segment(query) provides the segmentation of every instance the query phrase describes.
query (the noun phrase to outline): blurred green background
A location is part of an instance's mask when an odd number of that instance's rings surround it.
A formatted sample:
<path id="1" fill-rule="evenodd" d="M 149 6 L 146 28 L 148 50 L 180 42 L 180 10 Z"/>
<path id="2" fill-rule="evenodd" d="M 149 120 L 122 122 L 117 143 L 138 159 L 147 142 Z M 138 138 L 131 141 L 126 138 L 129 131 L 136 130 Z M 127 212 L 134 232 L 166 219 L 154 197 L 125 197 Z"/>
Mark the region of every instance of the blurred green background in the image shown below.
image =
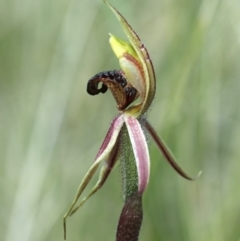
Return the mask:
<path id="1" fill-rule="evenodd" d="M 0 240 L 9 241 L 24 241 L 63 240 L 62 217 L 69 207 L 83 176 L 93 161 L 112 119 L 117 113 L 113 99 L 110 93 L 93 97 L 86 93 L 86 85 L 89 78 L 103 70 L 119 69 L 118 62 L 112 52 L 108 43 L 108 31 L 124 39 L 124 35 L 115 17 L 101 0 L 50 0 L 34 1 L 0 0 L 0 179 L 0 203 L 1 207 L 0 220 Z M 165 161 L 154 144 L 150 141 L 151 161 L 151 176 L 149 186 L 144 196 L 144 217 L 140 240 L 145 241 L 240 241 L 240 235 L 240 95 L 240 0 L 120 0 L 109 1 L 124 15 L 139 34 L 149 51 L 155 67 L 157 79 L 157 91 L 155 100 L 148 118 L 168 144 L 184 169 L 193 176 L 203 169 L 202 177 L 192 183 L 178 176 Z M 120 173 L 116 167 L 103 188 L 83 206 L 81 210 L 67 221 L 68 241 L 114 240 L 119 215 L 122 208 Z"/>

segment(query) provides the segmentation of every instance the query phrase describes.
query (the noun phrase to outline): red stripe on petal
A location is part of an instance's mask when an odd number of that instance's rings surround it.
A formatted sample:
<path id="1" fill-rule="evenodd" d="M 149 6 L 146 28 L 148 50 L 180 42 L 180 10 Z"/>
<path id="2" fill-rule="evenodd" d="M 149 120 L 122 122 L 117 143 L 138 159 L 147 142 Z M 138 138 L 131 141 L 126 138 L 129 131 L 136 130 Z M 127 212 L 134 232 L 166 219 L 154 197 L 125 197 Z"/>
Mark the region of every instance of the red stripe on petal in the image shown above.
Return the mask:
<path id="1" fill-rule="evenodd" d="M 96 157 L 97 160 L 103 153 L 104 152 L 108 152 L 109 154 L 111 150 L 115 144 L 117 140 L 117 138 L 122 127 L 124 122 L 123 116 L 121 115 L 120 115 L 116 117 L 115 118 L 112 122 L 110 126 L 107 134 L 104 140 Z"/>
<path id="2" fill-rule="evenodd" d="M 100 171 L 100 173 L 98 181 L 94 187 L 92 189 L 88 195 L 84 198 L 82 200 L 69 214 L 69 216 L 73 215 L 86 201 L 102 187 L 109 175 L 111 171 L 116 163 L 118 159 L 119 153 L 119 140 L 120 138 L 118 137 L 117 141 L 114 146 L 110 153 L 110 155 L 108 159 L 105 162 Z M 94 165 L 96 163 L 95 161 Z"/>
<path id="3" fill-rule="evenodd" d="M 139 122 L 136 118 L 129 116 L 125 115 L 124 117 L 125 121 L 128 131 L 134 154 L 138 173 L 138 190 L 139 194 L 142 194 L 147 186 L 149 180 L 150 168 L 150 160 L 148 147 L 144 133 L 141 126 Z"/>
<path id="4" fill-rule="evenodd" d="M 116 160 L 118 147 L 119 145 L 119 134 L 124 123 L 124 119 L 122 115 L 119 115 L 113 120 L 111 124 L 108 132 L 98 153 L 94 163 L 92 165 L 84 177 L 80 184 L 75 197 L 72 204 L 67 212 L 64 216 L 63 222 L 64 230 L 64 238 L 66 241 L 66 219 L 81 207 L 82 204 L 102 186 L 111 170 Z M 108 168 L 103 169 L 103 173 L 100 174 L 100 180 L 96 185 L 91 191 L 89 195 L 77 206 L 76 205 L 76 204 L 82 193 L 92 178 L 101 162 L 103 162 L 104 161 L 108 162 L 106 163 Z"/>

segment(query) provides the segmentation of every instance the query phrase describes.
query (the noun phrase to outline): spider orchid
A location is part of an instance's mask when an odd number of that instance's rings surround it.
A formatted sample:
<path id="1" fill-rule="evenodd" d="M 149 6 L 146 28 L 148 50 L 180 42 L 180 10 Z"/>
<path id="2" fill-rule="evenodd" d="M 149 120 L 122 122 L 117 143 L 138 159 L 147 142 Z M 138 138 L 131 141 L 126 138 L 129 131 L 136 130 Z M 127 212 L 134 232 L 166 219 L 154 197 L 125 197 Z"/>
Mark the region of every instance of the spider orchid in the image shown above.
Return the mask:
<path id="1" fill-rule="evenodd" d="M 116 56 L 119 60 L 121 70 L 106 71 L 95 75 L 88 81 L 87 92 L 91 95 L 96 95 L 100 93 L 104 93 L 109 89 L 115 99 L 119 113 L 113 120 L 97 155 L 95 161 L 88 171 L 80 184 L 76 195 L 70 208 L 64 216 L 64 237 L 66 240 L 66 219 L 78 210 L 96 191 L 100 189 L 118 160 L 120 161 L 123 186 L 124 205 L 118 225 L 116 237 L 116 241 L 137 241 L 138 239 L 143 214 L 142 209 L 142 196 L 148 184 L 150 172 L 150 160 L 148 147 L 145 134 L 149 133 L 164 156 L 170 164 L 180 175 L 189 180 L 193 180 L 180 167 L 162 139 L 157 134 L 151 125 L 146 119 L 146 112 L 149 108 L 155 95 L 156 83 L 154 69 L 149 54 L 147 50 L 136 33 L 121 14 L 105 0 L 104 1 L 113 12 L 119 21 L 129 41 L 128 43 L 110 34 L 110 44 Z M 101 163 L 103 164 L 100 171 L 99 180 L 86 197 L 77 205 L 78 199 L 93 176 Z"/>

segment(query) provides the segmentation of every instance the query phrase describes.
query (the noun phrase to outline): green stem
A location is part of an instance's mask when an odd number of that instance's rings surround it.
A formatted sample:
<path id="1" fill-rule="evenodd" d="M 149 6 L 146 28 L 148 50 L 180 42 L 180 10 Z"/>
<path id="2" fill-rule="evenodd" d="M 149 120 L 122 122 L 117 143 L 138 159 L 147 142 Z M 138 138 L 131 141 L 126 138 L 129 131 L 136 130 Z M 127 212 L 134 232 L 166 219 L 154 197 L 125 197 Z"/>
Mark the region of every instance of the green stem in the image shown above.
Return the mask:
<path id="1" fill-rule="evenodd" d="M 120 157 L 121 157 L 120 163 L 121 167 L 121 172 L 122 184 L 124 201 L 125 201 L 131 196 L 136 194 L 138 190 L 138 177 L 136 165 L 134 156 L 131 143 L 129 137 L 126 126 L 123 126 L 123 127 L 121 131 L 121 153 Z"/>
<path id="2" fill-rule="evenodd" d="M 116 237 L 116 241 L 138 241 L 138 238 L 141 226 L 143 214 L 142 207 L 142 196 L 138 194 L 138 176 L 137 169 L 133 152 L 131 143 L 128 134 L 126 126 L 123 126 L 121 133 L 121 153 L 120 157 L 121 157 L 120 161 L 121 165 L 121 174 L 123 190 L 123 194 L 125 203 L 122 210 L 119 221 L 117 231 Z"/>

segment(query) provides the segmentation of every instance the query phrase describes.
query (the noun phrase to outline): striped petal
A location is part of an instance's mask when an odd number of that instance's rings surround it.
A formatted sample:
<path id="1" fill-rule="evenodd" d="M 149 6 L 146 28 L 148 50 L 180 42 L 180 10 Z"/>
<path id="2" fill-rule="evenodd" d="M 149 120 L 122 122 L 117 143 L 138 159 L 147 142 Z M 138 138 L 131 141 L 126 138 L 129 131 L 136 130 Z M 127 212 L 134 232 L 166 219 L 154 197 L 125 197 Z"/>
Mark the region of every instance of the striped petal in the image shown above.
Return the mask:
<path id="1" fill-rule="evenodd" d="M 109 156 L 110 152 L 115 144 L 119 135 L 119 133 L 123 125 L 124 121 L 123 117 L 124 116 L 120 115 L 113 120 L 111 124 L 107 134 L 103 142 L 97 155 L 97 157 L 96 161 L 99 159 L 106 159 L 107 156 Z"/>
<path id="2" fill-rule="evenodd" d="M 118 138 L 118 139 L 110 153 L 109 157 L 106 161 L 105 159 L 104 165 L 101 168 L 99 176 L 99 178 L 96 184 L 91 190 L 87 196 L 83 198 L 79 204 L 70 212 L 69 216 L 73 215 L 87 200 L 101 188 L 107 179 L 111 171 L 114 167 L 118 159 L 119 153 L 119 144 L 120 138 Z"/>
<path id="3" fill-rule="evenodd" d="M 124 123 L 124 119 L 122 115 L 119 115 L 113 120 L 111 124 L 108 132 L 104 140 L 96 157 L 95 161 L 88 171 L 80 184 L 75 197 L 72 204 L 67 212 L 64 216 L 63 222 L 64 228 L 64 239 L 66 239 L 66 220 L 68 216 L 69 216 L 77 210 L 86 200 L 84 201 L 83 199 L 83 203 L 75 208 L 76 205 L 79 198 L 89 182 L 92 178 L 101 162 L 105 162 L 107 165 L 107 167 L 102 169 L 99 180 L 95 187 L 92 189 L 90 193 L 86 198 L 87 199 L 99 189 L 105 181 L 111 169 L 114 165 L 116 160 L 118 143 L 118 139 L 120 131 Z"/>
<path id="4" fill-rule="evenodd" d="M 133 116 L 124 115 L 124 119 L 127 127 L 135 158 L 137 168 L 138 176 L 138 194 L 142 194 L 146 188 L 149 180 L 150 170 L 150 160 L 148 146 L 143 131 L 139 122 L 136 118 L 132 117 Z"/>

